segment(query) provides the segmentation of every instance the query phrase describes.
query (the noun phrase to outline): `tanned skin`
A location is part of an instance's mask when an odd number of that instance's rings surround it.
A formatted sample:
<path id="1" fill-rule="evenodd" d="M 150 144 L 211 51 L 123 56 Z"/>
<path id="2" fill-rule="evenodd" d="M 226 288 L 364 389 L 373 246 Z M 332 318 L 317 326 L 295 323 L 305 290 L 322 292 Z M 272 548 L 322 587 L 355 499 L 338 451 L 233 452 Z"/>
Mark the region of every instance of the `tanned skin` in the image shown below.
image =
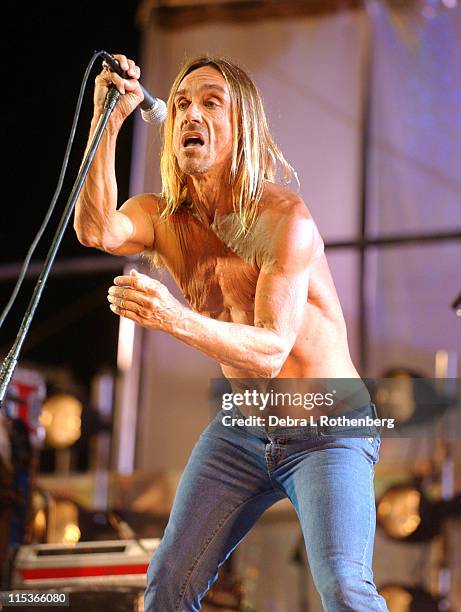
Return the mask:
<path id="1" fill-rule="evenodd" d="M 266 181 L 254 231 L 269 237 L 255 262 L 245 261 L 221 241 L 211 227 L 212 221 L 233 212 L 229 176 L 232 146 L 231 100 L 225 79 L 215 67 L 207 66 L 194 70 L 183 79 L 175 101 L 174 150 L 180 167 L 187 177 L 195 215 L 186 208 L 175 213 L 180 232 L 172 232 L 160 217 L 164 203 L 159 195 L 145 194 L 132 197 L 117 211 L 117 189 L 114 166 L 116 138 L 123 121 L 143 99 L 138 82 L 140 71 L 133 61 L 117 54 L 121 67 L 133 78 L 125 80 L 105 69 L 97 78 L 94 97 L 95 111 L 91 131 L 95 128 L 109 84 L 113 83 L 123 95 L 113 114 L 77 203 L 74 226 L 81 243 L 117 255 L 131 255 L 154 249 L 175 280 L 190 306 L 180 303 L 160 281 L 138 273 L 116 277 L 108 295 L 111 310 L 118 316 L 124 316 L 146 328 L 164 331 L 215 359 L 228 378 L 359 378 L 349 354 L 345 322 L 315 223 L 301 198 L 284 187 Z M 203 145 L 185 146 L 184 139 L 191 134 L 201 135 Z M 177 236 L 186 240 L 187 257 L 183 256 Z"/>

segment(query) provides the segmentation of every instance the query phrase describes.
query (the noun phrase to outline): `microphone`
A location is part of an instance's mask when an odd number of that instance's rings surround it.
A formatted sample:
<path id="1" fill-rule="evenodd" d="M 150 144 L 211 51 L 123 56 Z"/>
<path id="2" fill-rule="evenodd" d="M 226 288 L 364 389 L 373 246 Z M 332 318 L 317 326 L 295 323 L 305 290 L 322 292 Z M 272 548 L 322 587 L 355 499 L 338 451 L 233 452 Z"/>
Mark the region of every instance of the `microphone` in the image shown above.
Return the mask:
<path id="1" fill-rule="evenodd" d="M 142 119 L 148 123 L 155 124 L 161 123 L 166 119 L 167 111 L 166 105 L 163 100 L 154 97 L 140 84 L 141 89 L 144 95 L 144 100 L 140 103 Z M 100 55 L 104 58 L 104 62 L 115 72 L 124 79 L 129 79 L 131 78 L 126 72 L 122 70 L 119 63 L 115 57 L 105 51 L 101 51 Z"/>

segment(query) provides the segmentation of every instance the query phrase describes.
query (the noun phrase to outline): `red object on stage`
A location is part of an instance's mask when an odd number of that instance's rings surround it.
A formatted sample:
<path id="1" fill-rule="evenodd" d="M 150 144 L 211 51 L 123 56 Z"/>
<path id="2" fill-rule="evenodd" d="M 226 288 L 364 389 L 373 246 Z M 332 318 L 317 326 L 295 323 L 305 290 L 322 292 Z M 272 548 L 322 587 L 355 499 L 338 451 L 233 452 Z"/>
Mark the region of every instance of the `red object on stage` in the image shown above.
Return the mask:
<path id="1" fill-rule="evenodd" d="M 14 563 L 13 580 L 13 588 L 26 588 L 77 584 L 98 584 L 103 580 L 106 585 L 111 583 L 111 578 L 117 586 L 145 585 L 145 576 L 150 559 L 160 541 L 159 539 L 144 539 L 140 540 L 131 540 L 80 542 L 74 545 L 66 545 L 45 544 L 22 546 L 19 550 Z"/>
<path id="2" fill-rule="evenodd" d="M 24 581 L 33 580 L 43 580 L 61 578 L 73 578 L 99 576 L 122 575 L 146 574 L 149 563 L 134 565 L 112 565 L 98 566 L 74 567 L 57 567 L 29 569 L 19 570 Z"/>

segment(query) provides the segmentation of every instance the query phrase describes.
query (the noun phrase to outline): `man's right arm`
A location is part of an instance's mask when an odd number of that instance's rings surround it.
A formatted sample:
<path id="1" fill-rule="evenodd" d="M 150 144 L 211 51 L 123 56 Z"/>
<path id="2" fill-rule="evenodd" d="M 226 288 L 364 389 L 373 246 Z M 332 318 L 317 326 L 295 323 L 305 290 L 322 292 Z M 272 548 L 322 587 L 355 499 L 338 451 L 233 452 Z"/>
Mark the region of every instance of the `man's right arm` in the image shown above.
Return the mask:
<path id="1" fill-rule="evenodd" d="M 154 239 L 153 220 L 155 196 L 145 195 L 135 196 L 129 200 L 117 211 L 117 185 L 115 173 L 115 153 L 117 136 L 123 122 L 144 98 L 138 82 L 140 71 L 134 62 L 121 55 L 116 55 L 122 68 L 127 71 L 132 79 L 122 79 L 114 73 L 105 69 L 96 79 L 94 98 L 94 114 L 91 124 L 90 139 L 94 131 L 102 111 L 108 88 L 112 83 L 123 94 L 113 112 L 103 135 L 75 207 L 74 229 L 80 242 L 84 245 L 97 248 L 113 254 L 122 255 L 133 255 L 153 246 Z"/>

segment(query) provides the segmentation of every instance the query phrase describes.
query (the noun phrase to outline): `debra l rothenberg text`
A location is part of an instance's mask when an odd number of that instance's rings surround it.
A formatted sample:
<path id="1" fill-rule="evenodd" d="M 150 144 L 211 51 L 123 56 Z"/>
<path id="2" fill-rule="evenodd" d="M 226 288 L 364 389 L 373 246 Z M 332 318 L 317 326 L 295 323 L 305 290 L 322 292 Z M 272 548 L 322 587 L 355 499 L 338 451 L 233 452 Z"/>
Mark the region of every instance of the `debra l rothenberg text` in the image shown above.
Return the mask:
<path id="1" fill-rule="evenodd" d="M 267 425 L 271 426 L 290 427 L 318 427 L 318 426 L 359 428 L 364 427 L 372 427 L 394 429 L 395 418 L 373 418 L 368 416 L 357 418 L 349 418 L 345 416 L 332 417 L 323 415 L 315 419 L 312 415 L 307 418 L 284 417 L 280 417 L 273 415 L 266 417 L 253 415 L 245 417 L 233 417 L 230 415 L 226 415 L 221 419 L 224 426 L 255 426 L 264 427 Z"/>

